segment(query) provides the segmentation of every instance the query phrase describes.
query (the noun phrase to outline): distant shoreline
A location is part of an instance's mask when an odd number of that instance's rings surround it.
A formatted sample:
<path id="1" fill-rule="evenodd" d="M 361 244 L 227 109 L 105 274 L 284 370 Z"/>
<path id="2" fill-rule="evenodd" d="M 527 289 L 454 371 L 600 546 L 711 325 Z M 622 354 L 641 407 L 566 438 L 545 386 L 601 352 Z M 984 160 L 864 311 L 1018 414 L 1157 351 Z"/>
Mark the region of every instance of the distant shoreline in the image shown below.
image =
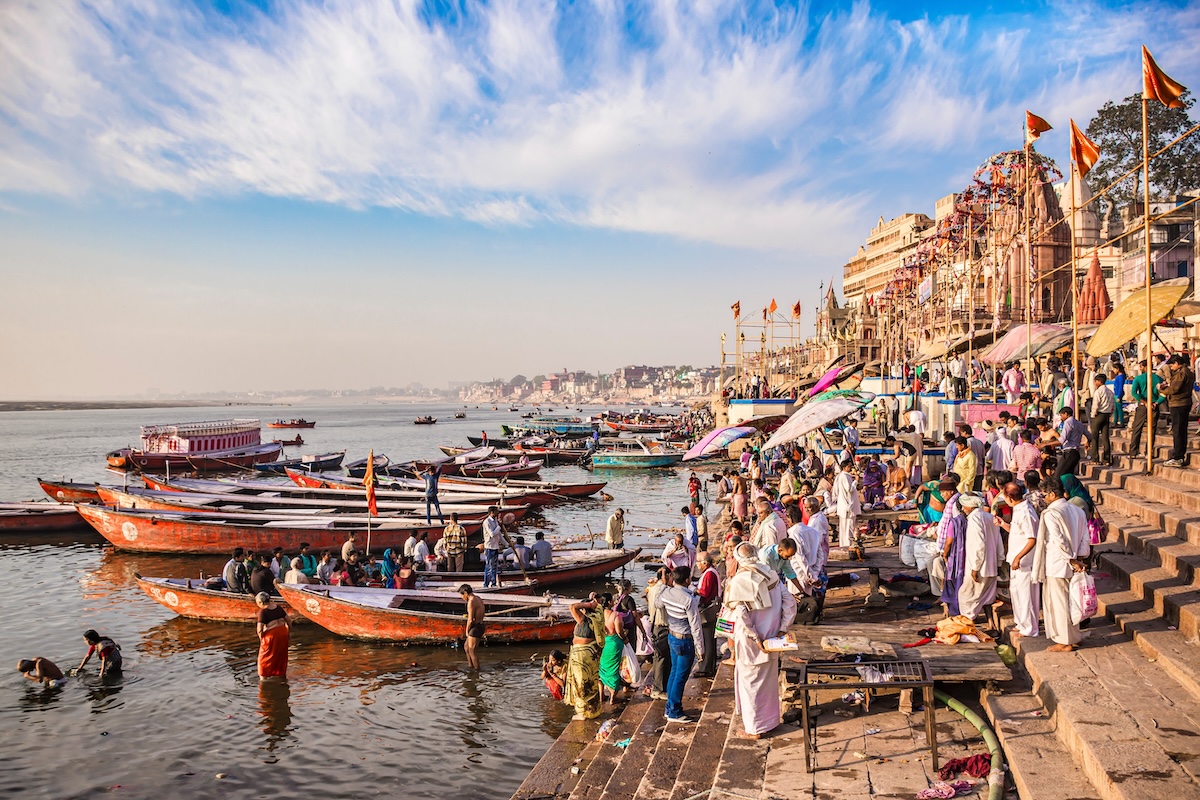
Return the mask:
<path id="1" fill-rule="evenodd" d="M 51 411 L 145 409 L 164 408 L 192 408 L 255 405 L 270 405 L 259 403 L 229 403 L 214 401 L 180 401 L 168 402 L 146 401 L 0 401 L 0 412 L 25 411 Z"/>

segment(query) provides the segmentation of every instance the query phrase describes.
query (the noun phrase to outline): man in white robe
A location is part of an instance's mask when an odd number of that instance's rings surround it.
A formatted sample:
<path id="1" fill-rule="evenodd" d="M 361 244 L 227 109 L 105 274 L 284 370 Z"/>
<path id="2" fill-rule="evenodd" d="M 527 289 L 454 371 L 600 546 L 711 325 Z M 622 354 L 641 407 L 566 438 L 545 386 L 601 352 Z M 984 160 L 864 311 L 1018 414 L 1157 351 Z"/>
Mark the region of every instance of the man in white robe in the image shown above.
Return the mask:
<path id="1" fill-rule="evenodd" d="M 820 497 L 813 495 L 804 499 L 805 506 L 809 513 L 808 526 L 816 531 L 819 548 L 819 569 L 824 569 L 828 561 L 831 538 L 831 528 Z"/>
<path id="2" fill-rule="evenodd" d="M 1075 573 L 1083 571 L 1090 548 L 1087 527 L 1087 516 L 1084 510 L 1066 500 L 1061 480 L 1053 475 L 1044 480 L 1040 487 L 1047 505 L 1040 517 L 1032 572 L 1034 580 L 1041 584 L 1043 618 L 1047 636 L 1055 643 L 1046 649 L 1055 652 L 1068 652 L 1076 649 L 1083 637 L 1078 624 L 1071 621 L 1070 604 L 1070 582 Z"/>
<path id="3" fill-rule="evenodd" d="M 787 526 L 783 519 L 775 512 L 768 499 L 764 496 L 760 496 L 756 501 L 756 507 L 759 521 L 754 530 L 752 542 L 758 550 L 773 544 L 778 544 L 787 538 Z"/>
<path id="4" fill-rule="evenodd" d="M 734 553 L 739 568 L 727 584 L 722 616 L 732 621 L 734 626 L 730 643 L 735 663 L 735 712 L 741 716 L 745 735 L 756 739 L 780 725 L 782 708 L 780 696 L 779 673 L 780 654 L 764 652 L 761 643 L 782 633 L 784 621 L 794 615 L 794 602 L 775 572 L 761 562 L 752 546 L 742 542 Z M 790 601 L 792 613 L 787 613 L 785 607 Z"/>
<path id="5" fill-rule="evenodd" d="M 965 569 L 963 579 L 958 591 L 959 614 L 973 619 L 983 612 L 996 599 L 999 563 L 1004 556 L 1002 538 L 991 514 L 981 509 L 985 501 L 981 496 L 973 494 L 960 495 L 959 502 L 967 516 L 965 544 Z"/>
<path id="6" fill-rule="evenodd" d="M 857 517 L 861 512 L 861 503 L 856 479 L 852 470 L 853 462 L 848 459 L 841 463 L 841 470 L 834 481 L 832 489 L 833 498 L 839 518 L 839 547 L 848 548 L 853 544 L 857 531 Z"/>
<path id="7" fill-rule="evenodd" d="M 1008 547 L 1006 559 L 1010 566 L 1010 595 L 1015 626 L 1011 633 L 1013 637 L 1037 637 L 1039 633 L 1040 587 L 1033 579 L 1034 548 L 1037 542 L 1039 520 L 1037 512 L 1025 497 L 1025 487 L 1011 482 L 1003 488 L 1005 500 L 1012 509 L 1012 518 L 1009 524 Z"/>

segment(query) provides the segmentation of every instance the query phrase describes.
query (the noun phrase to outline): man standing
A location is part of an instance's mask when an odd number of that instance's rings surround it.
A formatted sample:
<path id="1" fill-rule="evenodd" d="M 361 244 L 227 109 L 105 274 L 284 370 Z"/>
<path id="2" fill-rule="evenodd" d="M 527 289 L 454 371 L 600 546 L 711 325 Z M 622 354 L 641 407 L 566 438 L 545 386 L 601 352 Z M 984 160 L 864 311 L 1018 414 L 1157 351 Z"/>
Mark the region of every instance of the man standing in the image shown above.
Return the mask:
<path id="1" fill-rule="evenodd" d="M 755 503 L 759 521 L 754 530 L 752 541 L 756 549 L 781 542 L 787 537 L 787 526 L 774 510 L 766 496 L 759 496 Z"/>
<path id="2" fill-rule="evenodd" d="M 683 706 L 683 692 L 692 667 L 698 656 L 703 659 L 703 636 L 699 610 L 699 597 L 691 589 L 691 570 L 686 567 L 676 567 L 673 572 L 673 584 L 660 591 L 656 599 L 656 606 L 666 616 L 670 657 L 670 671 L 667 680 L 666 718 L 670 722 L 688 723 L 695 721 L 685 714 Z"/>
<path id="3" fill-rule="evenodd" d="M 504 537 L 503 530 L 498 518 L 498 508 L 491 505 L 483 522 L 484 582 L 483 587 L 498 586 L 498 569 L 499 555 L 504 543 Z"/>
<path id="4" fill-rule="evenodd" d="M 300 569 L 306 577 L 316 580 L 319 563 L 317 557 L 310 553 L 310 544 L 306 542 L 300 544 L 299 551 L 299 557 L 301 560 L 301 565 Z"/>
<path id="5" fill-rule="evenodd" d="M 700 601 L 699 606 L 703 639 L 703 656 L 695 677 L 714 677 L 716 673 L 716 645 L 715 638 L 716 622 L 720 611 L 721 589 L 720 577 L 712 562 L 712 556 L 706 551 L 702 551 L 697 557 L 697 567 L 700 572 L 697 591 Z"/>
<path id="6" fill-rule="evenodd" d="M 821 498 L 814 496 L 807 496 L 804 500 L 805 509 L 808 513 L 808 526 L 817 531 L 818 553 L 819 563 L 818 570 L 823 569 L 828 561 L 831 538 L 831 530 L 827 516 L 823 507 Z"/>
<path id="7" fill-rule="evenodd" d="M 843 432 L 846 447 L 853 456 L 860 445 L 861 439 L 861 435 L 857 428 L 857 420 L 851 417 L 847 422 Z"/>
<path id="8" fill-rule="evenodd" d="M 1024 375 L 1017 362 L 1012 362 L 1002 377 L 1001 385 L 1006 395 L 1006 400 L 1008 404 L 1015 404 L 1019 401 L 1019 397 L 1024 388 L 1025 384 Z"/>
<path id="9" fill-rule="evenodd" d="M 444 529 L 441 540 L 444 544 L 447 561 L 447 571 L 454 572 L 465 572 L 466 535 L 465 530 L 459 523 L 458 512 L 452 512 L 450 524 Z"/>
<path id="10" fill-rule="evenodd" d="M 698 550 L 707 550 L 709 546 L 707 520 L 704 511 L 704 507 L 695 503 L 692 506 L 691 512 L 696 521 L 697 537 L 697 546 Z"/>
<path id="11" fill-rule="evenodd" d="M 485 610 L 483 603 L 468 584 L 462 584 L 458 589 L 459 594 L 466 604 L 466 614 L 464 651 L 470 667 L 475 670 L 479 670 L 479 662 L 476 649 L 485 632 L 484 621 Z"/>
<path id="12" fill-rule="evenodd" d="M 348 561 L 351 553 L 358 552 L 357 543 L 357 533 L 352 531 L 348 533 L 346 541 L 343 544 L 341 551 L 341 557 L 343 561 Z"/>
<path id="13" fill-rule="evenodd" d="M 1042 586 L 1042 610 L 1047 636 L 1055 643 L 1046 649 L 1055 652 L 1068 652 L 1076 649 L 1082 637 L 1079 625 L 1071 620 L 1070 585 L 1073 575 L 1084 570 L 1086 557 L 1090 551 L 1085 510 L 1067 501 L 1061 479 L 1052 475 L 1044 480 L 1041 487 L 1047 506 L 1041 515 L 1033 565 L 1033 579 Z"/>
<path id="14" fill-rule="evenodd" d="M 779 653 L 765 651 L 762 645 L 768 639 L 780 634 L 786 617 L 784 605 L 791 600 L 777 574 L 759 560 L 752 547 L 742 542 L 735 551 L 738 569 L 727 585 L 724 613 L 733 621 L 733 635 L 730 642 L 735 662 L 735 713 L 740 715 L 745 735 L 756 739 L 780 725 L 781 712 L 779 670 Z"/>
<path id="15" fill-rule="evenodd" d="M 839 547 L 848 548 L 853 544 L 857 531 L 857 517 L 861 512 L 861 504 L 856 480 L 852 470 L 853 462 L 848 459 L 841 463 L 841 471 L 834 480 L 832 494 L 839 518 Z"/>
<path id="16" fill-rule="evenodd" d="M 984 441 L 974 435 L 974 429 L 970 424 L 962 423 L 959 427 L 960 435 L 965 438 L 967 444 L 975 455 L 976 463 L 975 477 L 970 491 L 982 491 L 984 467 L 986 459 L 987 446 Z"/>
<path id="17" fill-rule="evenodd" d="M 965 574 L 958 592 L 959 614 L 973 619 L 991 605 L 997 594 L 998 568 L 1003 556 L 1002 538 L 990 513 L 983 511 L 984 498 L 976 494 L 960 495 L 959 502 L 967 516 L 965 547 Z"/>
<path id="18" fill-rule="evenodd" d="M 1059 410 L 1060 423 L 1059 432 L 1060 444 L 1060 456 L 1055 475 L 1060 478 L 1066 474 L 1075 474 L 1080 462 L 1082 444 L 1084 439 L 1091 440 L 1090 436 L 1082 422 L 1075 418 L 1073 409 L 1069 406 L 1065 406 Z"/>
<path id="19" fill-rule="evenodd" d="M 605 533 L 605 539 L 609 549 L 623 549 L 624 513 L 624 509 L 618 508 L 615 513 L 608 518 Z"/>
<path id="20" fill-rule="evenodd" d="M 1150 370 L 1147 361 L 1143 360 L 1141 364 L 1141 374 L 1135 376 L 1131 382 L 1131 397 L 1136 403 L 1134 415 L 1130 428 L 1131 433 L 1129 455 L 1136 458 L 1143 453 L 1141 446 L 1141 437 L 1147 421 L 1147 411 L 1146 407 L 1147 393 L 1147 385 L 1150 384 L 1152 392 L 1152 403 L 1157 407 L 1164 401 L 1160 387 L 1162 380 L 1160 376 Z M 1152 444 L 1154 440 L 1154 432 L 1152 429 L 1149 436 Z"/>
<path id="21" fill-rule="evenodd" d="M 651 628 L 651 642 L 653 649 L 653 675 L 650 699 L 666 699 L 667 678 L 670 672 L 670 651 L 668 641 L 668 627 L 665 612 L 661 611 L 657 605 L 658 594 L 672 584 L 672 569 L 663 567 L 659 569 L 656 580 L 651 581 L 646 592 L 649 617 Z"/>
<path id="22" fill-rule="evenodd" d="M 690 506 L 683 506 L 681 510 L 683 525 L 685 539 L 693 550 L 698 547 L 699 535 L 696 517 L 693 514 Z"/>
<path id="23" fill-rule="evenodd" d="M 1010 594 L 1014 620 L 1014 630 L 1009 634 L 1014 637 L 1037 637 L 1039 633 L 1038 620 L 1040 605 L 1040 586 L 1034 582 L 1032 576 L 1033 552 L 1037 542 L 1038 514 L 1029 500 L 1024 487 L 1015 483 L 1008 483 L 1003 490 L 1003 496 L 1008 506 L 1012 508 L 1011 523 L 1005 523 L 998 514 L 995 518 L 999 526 L 1008 528 L 1008 545 L 1007 560 L 1010 566 Z"/>
<path id="24" fill-rule="evenodd" d="M 1166 392 L 1173 439 L 1173 446 L 1170 459 L 1164 463 L 1167 467 L 1184 467 L 1187 448 L 1187 431 L 1195 381 L 1195 375 L 1184 356 L 1177 353 L 1168 358 L 1169 377 Z"/>
<path id="25" fill-rule="evenodd" d="M 430 466 L 423 474 L 425 487 L 426 523 L 431 525 L 431 510 L 436 509 L 440 524 L 444 524 L 445 520 L 443 516 L 438 498 L 438 485 L 440 466 Z"/>
<path id="26" fill-rule="evenodd" d="M 955 399 L 961 400 L 966 399 L 967 393 L 966 367 L 964 359 L 960 356 L 950 359 L 949 366 L 949 370 L 953 383 L 953 387 Z"/>
<path id="27" fill-rule="evenodd" d="M 1090 439 L 1090 460 L 1108 465 L 1111 461 L 1111 442 L 1110 438 L 1111 422 L 1116 403 L 1113 391 L 1109 388 L 1103 372 L 1098 372 L 1092 377 L 1093 386 L 1089 421 Z"/>

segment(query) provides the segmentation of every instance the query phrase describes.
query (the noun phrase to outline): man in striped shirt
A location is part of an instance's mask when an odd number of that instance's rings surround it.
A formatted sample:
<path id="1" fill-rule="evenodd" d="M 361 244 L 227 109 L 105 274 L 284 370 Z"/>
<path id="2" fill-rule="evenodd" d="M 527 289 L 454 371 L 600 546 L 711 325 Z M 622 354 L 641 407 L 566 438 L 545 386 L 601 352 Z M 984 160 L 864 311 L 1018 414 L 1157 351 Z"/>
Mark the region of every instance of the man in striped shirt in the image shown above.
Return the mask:
<path id="1" fill-rule="evenodd" d="M 447 570 L 451 572 L 461 572 L 465 570 L 466 535 L 464 529 L 459 523 L 458 513 L 454 511 L 451 515 L 451 523 L 443 530 L 442 539 L 447 557 Z"/>
<path id="2" fill-rule="evenodd" d="M 1020 442 L 1013 450 L 1013 471 L 1016 481 L 1023 484 L 1023 476 L 1030 470 L 1039 471 L 1043 460 L 1041 450 L 1033 442 L 1033 432 L 1027 429 L 1022 429 L 1019 434 Z"/>

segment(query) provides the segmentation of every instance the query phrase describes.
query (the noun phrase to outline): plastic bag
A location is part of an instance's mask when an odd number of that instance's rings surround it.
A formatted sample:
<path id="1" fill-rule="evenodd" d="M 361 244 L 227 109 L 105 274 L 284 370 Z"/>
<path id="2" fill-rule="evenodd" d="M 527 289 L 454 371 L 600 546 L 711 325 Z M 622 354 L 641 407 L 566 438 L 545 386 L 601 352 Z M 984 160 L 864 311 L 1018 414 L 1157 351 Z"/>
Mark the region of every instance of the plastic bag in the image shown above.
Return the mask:
<path id="1" fill-rule="evenodd" d="M 1076 572 L 1070 581 L 1070 610 L 1072 624 L 1077 624 L 1096 615 L 1098 608 L 1097 590 L 1092 576 L 1085 572 Z"/>
<path id="2" fill-rule="evenodd" d="M 909 535 L 900 535 L 899 553 L 900 559 L 906 566 L 914 567 L 917 566 L 917 562 L 914 549 L 917 540 Z"/>
<path id="3" fill-rule="evenodd" d="M 640 664 L 636 652 L 629 644 L 625 644 L 619 672 L 622 681 L 631 686 L 640 686 L 642 678 Z"/>
<path id="4" fill-rule="evenodd" d="M 636 643 L 635 652 L 638 657 L 650 657 L 653 653 L 653 644 L 651 634 L 649 630 L 648 623 L 645 618 L 640 618 L 635 629 L 636 635 Z"/>
<path id="5" fill-rule="evenodd" d="M 941 554 L 936 541 L 914 540 L 913 553 L 915 564 L 918 571 L 923 572 L 929 571 L 930 563 Z"/>

